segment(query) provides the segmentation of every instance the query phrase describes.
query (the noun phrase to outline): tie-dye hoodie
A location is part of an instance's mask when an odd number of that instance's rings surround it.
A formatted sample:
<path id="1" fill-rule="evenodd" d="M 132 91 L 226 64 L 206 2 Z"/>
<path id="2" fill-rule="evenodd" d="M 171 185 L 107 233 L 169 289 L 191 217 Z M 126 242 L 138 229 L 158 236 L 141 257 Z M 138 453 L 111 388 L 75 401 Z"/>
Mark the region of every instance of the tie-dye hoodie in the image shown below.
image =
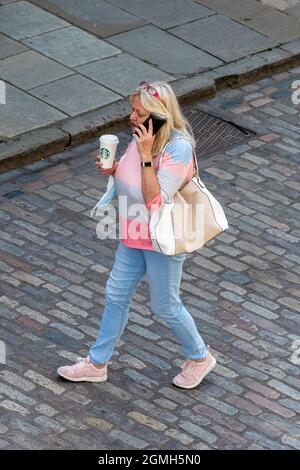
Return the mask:
<path id="1" fill-rule="evenodd" d="M 181 137 L 168 145 L 159 167 L 160 155 L 154 158 L 154 168 L 160 187 L 160 193 L 146 204 L 143 196 L 141 184 L 141 171 L 148 171 L 141 168 L 141 161 L 136 142 L 134 137 L 128 146 L 125 153 L 121 158 L 114 174 L 114 180 L 119 202 L 119 214 L 120 242 L 129 247 L 141 249 L 153 250 L 149 227 L 151 208 L 159 207 L 163 202 L 174 195 L 176 191 L 190 181 L 193 175 L 193 158 L 192 145 L 183 135 L 180 131 L 173 130 L 169 139 L 176 137 Z"/>

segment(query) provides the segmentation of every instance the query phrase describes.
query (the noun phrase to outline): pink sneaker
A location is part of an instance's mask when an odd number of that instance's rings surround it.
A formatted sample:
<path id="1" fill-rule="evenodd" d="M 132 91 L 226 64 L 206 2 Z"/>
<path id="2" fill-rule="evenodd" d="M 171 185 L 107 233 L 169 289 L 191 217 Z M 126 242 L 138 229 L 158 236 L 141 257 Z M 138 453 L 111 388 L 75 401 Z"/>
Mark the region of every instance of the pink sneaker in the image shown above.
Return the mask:
<path id="1" fill-rule="evenodd" d="M 70 366 L 59 367 L 57 371 L 60 376 L 70 381 L 77 382 L 83 381 L 94 382 L 98 383 L 103 382 L 107 380 L 107 364 L 102 368 L 98 368 L 93 365 L 90 360 L 89 355 L 85 358 L 79 358 L 74 365 Z M 107 363 L 111 365 L 111 362 Z"/>
<path id="2" fill-rule="evenodd" d="M 191 389 L 197 387 L 208 373 L 215 367 L 217 361 L 210 351 L 209 345 L 207 348 L 208 352 L 207 356 L 203 362 L 198 362 L 192 359 L 187 359 L 181 367 L 182 371 L 173 379 L 173 384 L 178 387 L 187 389 Z"/>

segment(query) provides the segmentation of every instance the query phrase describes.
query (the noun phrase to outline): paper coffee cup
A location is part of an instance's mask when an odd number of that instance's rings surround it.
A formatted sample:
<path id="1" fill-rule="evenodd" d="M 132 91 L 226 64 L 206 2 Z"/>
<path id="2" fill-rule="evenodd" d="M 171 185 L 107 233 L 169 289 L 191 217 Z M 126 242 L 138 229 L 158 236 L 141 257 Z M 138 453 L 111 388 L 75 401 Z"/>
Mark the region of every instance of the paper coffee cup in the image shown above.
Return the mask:
<path id="1" fill-rule="evenodd" d="M 115 158 L 117 147 L 119 140 L 117 136 L 110 134 L 105 134 L 107 135 L 103 135 L 99 138 L 100 152 L 100 159 L 103 165 L 102 168 L 108 169 L 113 167 L 113 163 Z"/>

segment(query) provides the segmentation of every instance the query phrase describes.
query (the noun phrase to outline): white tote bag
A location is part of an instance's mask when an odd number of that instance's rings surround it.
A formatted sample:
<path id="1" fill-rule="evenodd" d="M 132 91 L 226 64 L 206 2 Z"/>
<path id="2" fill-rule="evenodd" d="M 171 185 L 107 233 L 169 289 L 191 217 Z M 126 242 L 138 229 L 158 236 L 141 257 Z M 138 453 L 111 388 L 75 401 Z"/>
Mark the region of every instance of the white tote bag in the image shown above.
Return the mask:
<path id="1" fill-rule="evenodd" d="M 197 160 L 194 150 L 193 155 L 195 167 L 195 173 L 191 180 L 158 208 L 152 211 L 150 217 L 150 233 L 154 250 L 166 255 L 173 255 L 192 252 L 200 248 L 213 238 L 228 228 L 228 222 L 224 212 L 220 204 L 204 185 L 200 178 Z M 161 160 L 168 145 L 175 140 L 182 137 L 176 137 L 168 142 L 162 151 Z"/>

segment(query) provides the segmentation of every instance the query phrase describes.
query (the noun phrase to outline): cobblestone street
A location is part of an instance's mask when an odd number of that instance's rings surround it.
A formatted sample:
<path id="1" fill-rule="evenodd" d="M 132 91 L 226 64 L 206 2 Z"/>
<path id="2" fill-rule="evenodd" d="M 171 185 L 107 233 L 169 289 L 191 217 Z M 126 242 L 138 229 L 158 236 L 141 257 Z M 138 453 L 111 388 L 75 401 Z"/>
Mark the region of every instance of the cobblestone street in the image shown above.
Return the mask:
<path id="1" fill-rule="evenodd" d="M 185 262 L 181 286 L 181 299 L 193 316 L 201 334 L 217 358 L 218 364 L 197 389 L 185 391 L 172 387 L 172 380 L 184 358 L 181 347 L 172 331 L 151 312 L 147 279 L 143 278 L 131 304 L 130 319 L 112 359 L 108 381 L 102 384 L 72 383 L 59 378 L 55 369 L 85 355 L 96 338 L 103 308 L 106 281 L 113 264 L 117 240 L 98 240 L 95 229 L 97 221 L 89 217 L 90 211 L 106 188 L 107 179 L 95 170 L 94 158 L 98 153 L 97 139 L 19 169 L 0 174 L 0 212 L 1 340 L 6 347 L 6 364 L 0 364 L 0 449 L 300 449 L 300 355 L 295 348 L 300 342 L 300 178 L 299 165 L 300 143 L 300 106 L 292 103 L 292 82 L 300 78 L 299 67 L 241 87 L 221 91 L 214 98 L 192 104 L 189 109 L 199 109 L 233 122 L 257 133 L 250 140 L 205 158 L 198 153 L 199 168 L 203 182 L 224 208 L 230 228 L 195 253 L 189 254 Z M 131 135 L 126 128 L 118 134 L 121 143 L 118 150 L 118 159 L 129 141 Z"/>

